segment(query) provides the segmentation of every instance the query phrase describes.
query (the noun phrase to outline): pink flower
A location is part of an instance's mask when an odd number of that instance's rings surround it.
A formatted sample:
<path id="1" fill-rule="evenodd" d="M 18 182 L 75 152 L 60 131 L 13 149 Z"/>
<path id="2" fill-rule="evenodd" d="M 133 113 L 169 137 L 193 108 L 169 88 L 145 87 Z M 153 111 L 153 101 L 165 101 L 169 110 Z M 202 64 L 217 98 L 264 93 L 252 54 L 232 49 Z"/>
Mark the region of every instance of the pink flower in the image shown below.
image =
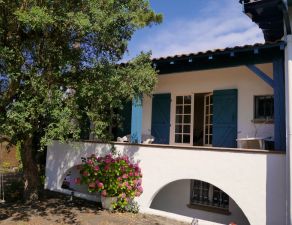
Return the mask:
<path id="1" fill-rule="evenodd" d="M 138 191 L 142 193 L 143 191 L 143 190 L 142 186 L 138 186 L 137 189 Z"/>
<path id="2" fill-rule="evenodd" d="M 129 178 L 128 177 L 128 175 L 127 174 L 123 174 L 122 178 L 125 179 Z"/>
<path id="3" fill-rule="evenodd" d="M 104 187 L 103 183 L 100 182 L 97 184 L 98 188 L 103 189 Z"/>
<path id="4" fill-rule="evenodd" d="M 126 198 L 126 194 L 124 193 L 123 193 L 119 196 L 122 198 Z"/>
<path id="5" fill-rule="evenodd" d="M 74 183 L 79 185 L 81 183 L 81 179 L 79 177 L 74 179 Z"/>
<path id="6" fill-rule="evenodd" d="M 94 169 L 95 171 L 99 171 L 99 166 L 95 166 Z"/>
<path id="7" fill-rule="evenodd" d="M 109 164 L 108 166 L 107 164 L 104 169 L 107 170 L 111 169 L 110 168 Z"/>
<path id="8" fill-rule="evenodd" d="M 136 193 L 135 191 L 135 196 L 138 197 L 142 194 L 138 191 Z"/>
<path id="9" fill-rule="evenodd" d="M 97 185 L 93 182 L 91 183 L 89 183 L 88 186 L 90 188 L 95 188 L 96 186 Z"/>
<path id="10" fill-rule="evenodd" d="M 120 181 L 123 179 L 120 177 L 118 177 L 117 180 Z"/>
<path id="11" fill-rule="evenodd" d="M 133 176 L 133 173 L 131 172 L 130 171 L 129 176 Z"/>
<path id="12" fill-rule="evenodd" d="M 134 174 L 137 178 L 139 176 L 139 172 L 135 172 Z"/>
<path id="13" fill-rule="evenodd" d="M 132 190 L 132 187 L 128 185 L 127 188 L 129 191 Z"/>
<path id="14" fill-rule="evenodd" d="M 88 161 L 87 159 L 87 163 L 90 165 L 94 164 L 93 163 L 93 162 L 90 158 Z"/>
<path id="15" fill-rule="evenodd" d="M 121 159 L 125 161 L 127 164 L 129 161 L 129 160 L 128 156 L 122 156 Z"/>
<path id="16" fill-rule="evenodd" d="M 87 171 L 84 171 L 83 174 L 83 176 L 87 177 L 89 174 Z"/>
<path id="17" fill-rule="evenodd" d="M 107 196 L 107 194 L 106 190 L 103 190 L 101 193 L 102 196 L 105 197 Z"/>
<path id="18" fill-rule="evenodd" d="M 142 179 L 140 179 L 137 181 L 137 185 L 141 185 L 142 183 Z"/>

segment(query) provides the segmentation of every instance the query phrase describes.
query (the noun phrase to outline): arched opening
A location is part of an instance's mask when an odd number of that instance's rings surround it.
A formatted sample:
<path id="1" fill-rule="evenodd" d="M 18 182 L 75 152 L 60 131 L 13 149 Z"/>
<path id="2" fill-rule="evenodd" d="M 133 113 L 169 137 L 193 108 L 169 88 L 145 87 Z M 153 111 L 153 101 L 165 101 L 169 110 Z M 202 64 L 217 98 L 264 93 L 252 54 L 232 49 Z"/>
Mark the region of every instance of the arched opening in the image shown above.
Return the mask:
<path id="1" fill-rule="evenodd" d="M 99 193 L 90 193 L 88 190 L 87 185 L 83 184 L 82 185 L 79 181 L 80 177 L 80 172 L 79 165 L 75 165 L 66 171 L 66 173 L 64 173 L 61 184 L 61 188 L 65 193 L 72 194 L 75 196 L 89 200 L 94 201 L 100 201 L 100 197 Z"/>
<path id="2" fill-rule="evenodd" d="M 242 225 L 248 225 L 250 224 L 247 218 L 241 209 L 233 199 L 225 192 L 214 185 L 203 181 L 197 180 L 185 179 L 183 180 L 178 180 L 170 183 L 163 187 L 156 195 L 151 203 L 150 208 L 163 211 L 177 214 L 198 219 L 198 220 L 207 221 L 220 224 L 229 224 L 232 222 Z"/>

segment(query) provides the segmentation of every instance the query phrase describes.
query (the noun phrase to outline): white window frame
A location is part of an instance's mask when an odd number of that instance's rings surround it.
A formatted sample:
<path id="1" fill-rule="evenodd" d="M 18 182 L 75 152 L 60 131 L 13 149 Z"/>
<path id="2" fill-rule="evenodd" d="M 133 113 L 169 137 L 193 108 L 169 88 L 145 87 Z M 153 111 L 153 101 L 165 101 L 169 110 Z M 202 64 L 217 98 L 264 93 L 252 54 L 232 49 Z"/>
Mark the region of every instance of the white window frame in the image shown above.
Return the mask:
<path id="1" fill-rule="evenodd" d="M 177 94 L 172 94 L 172 103 L 173 103 L 171 107 L 171 128 L 170 143 L 173 145 L 192 146 L 193 144 L 193 127 L 194 105 L 194 93 L 175 93 Z M 176 121 L 176 108 L 177 104 L 176 99 L 180 96 L 190 96 L 191 98 L 191 105 L 190 103 L 191 109 L 191 120 L 189 126 L 190 124 L 190 143 L 176 143 L 175 141 L 175 137 L 176 131 L 175 133 Z"/>
<path id="2" fill-rule="evenodd" d="M 213 99 L 213 93 L 209 93 L 204 96 L 204 120 L 203 137 L 203 145 L 206 146 L 212 146 L 212 142 L 210 142 L 210 136 L 214 137 L 213 136 L 213 132 L 211 134 L 210 131 L 211 126 L 213 131 L 213 123 L 214 122 L 210 123 L 211 120 L 210 119 L 212 116 L 212 122 L 213 120 L 213 112 L 211 112 L 211 105 L 213 109 L 213 102 L 212 105 L 210 100 L 212 96 Z M 206 109 L 208 105 L 209 109 L 209 113 L 207 115 L 207 111 Z M 209 123 L 207 125 L 206 121 L 207 116 L 208 117 L 208 118 Z M 207 105 L 207 98 L 209 98 L 209 104 Z M 208 140 L 206 140 L 206 135 L 208 135 Z M 206 128 L 206 127 L 208 127 L 207 131 Z M 213 141 L 213 138 L 212 139 Z"/>

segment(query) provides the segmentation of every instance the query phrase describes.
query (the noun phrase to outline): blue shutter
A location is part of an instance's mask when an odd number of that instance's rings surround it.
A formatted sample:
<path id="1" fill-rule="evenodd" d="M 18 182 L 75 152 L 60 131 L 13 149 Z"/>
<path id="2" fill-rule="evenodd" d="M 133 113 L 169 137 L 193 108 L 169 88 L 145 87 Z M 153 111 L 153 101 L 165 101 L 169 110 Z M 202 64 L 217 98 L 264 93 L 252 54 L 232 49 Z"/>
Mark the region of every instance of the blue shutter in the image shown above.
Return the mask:
<path id="1" fill-rule="evenodd" d="M 213 93 L 213 141 L 212 145 L 215 147 L 229 147 L 233 148 L 237 146 L 236 140 L 237 138 L 237 106 L 238 92 L 235 88 L 231 90 L 215 90 Z"/>
<path id="2" fill-rule="evenodd" d="M 151 135 L 155 137 L 155 142 L 153 143 L 162 144 L 169 144 L 170 123 L 170 113 L 171 95 L 169 94 L 154 94 L 152 100 L 152 116 L 151 131 Z"/>
<path id="3" fill-rule="evenodd" d="M 138 143 L 138 144 L 142 142 L 142 122 L 143 116 L 142 118 L 143 110 L 143 103 L 142 96 L 138 96 L 140 97 L 135 97 L 132 102 L 132 109 L 131 128 L 131 143 Z"/>

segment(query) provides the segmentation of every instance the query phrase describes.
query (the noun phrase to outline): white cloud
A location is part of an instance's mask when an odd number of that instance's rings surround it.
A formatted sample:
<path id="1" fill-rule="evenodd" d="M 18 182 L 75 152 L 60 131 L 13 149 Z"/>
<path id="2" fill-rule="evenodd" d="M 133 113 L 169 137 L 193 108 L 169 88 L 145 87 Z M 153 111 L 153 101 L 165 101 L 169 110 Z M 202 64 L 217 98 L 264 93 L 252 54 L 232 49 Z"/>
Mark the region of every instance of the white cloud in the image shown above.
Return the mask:
<path id="1" fill-rule="evenodd" d="M 169 56 L 179 54 L 183 54 L 222 48 L 231 47 L 264 42 L 263 36 L 261 30 L 245 15 L 239 10 L 238 5 L 230 4 L 230 0 L 220 0 L 221 7 L 218 6 L 218 1 L 213 0 L 207 9 L 200 10 L 197 14 L 201 15 L 191 20 L 179 20 L 167 26 L 163 26 L 152 33 L 148 33 L 141 43 L 134 47 L 137 52 L 144 51 L 152 51 L 153 57 Z M 222 7 L 222 2 L 225 7 Z"/>

